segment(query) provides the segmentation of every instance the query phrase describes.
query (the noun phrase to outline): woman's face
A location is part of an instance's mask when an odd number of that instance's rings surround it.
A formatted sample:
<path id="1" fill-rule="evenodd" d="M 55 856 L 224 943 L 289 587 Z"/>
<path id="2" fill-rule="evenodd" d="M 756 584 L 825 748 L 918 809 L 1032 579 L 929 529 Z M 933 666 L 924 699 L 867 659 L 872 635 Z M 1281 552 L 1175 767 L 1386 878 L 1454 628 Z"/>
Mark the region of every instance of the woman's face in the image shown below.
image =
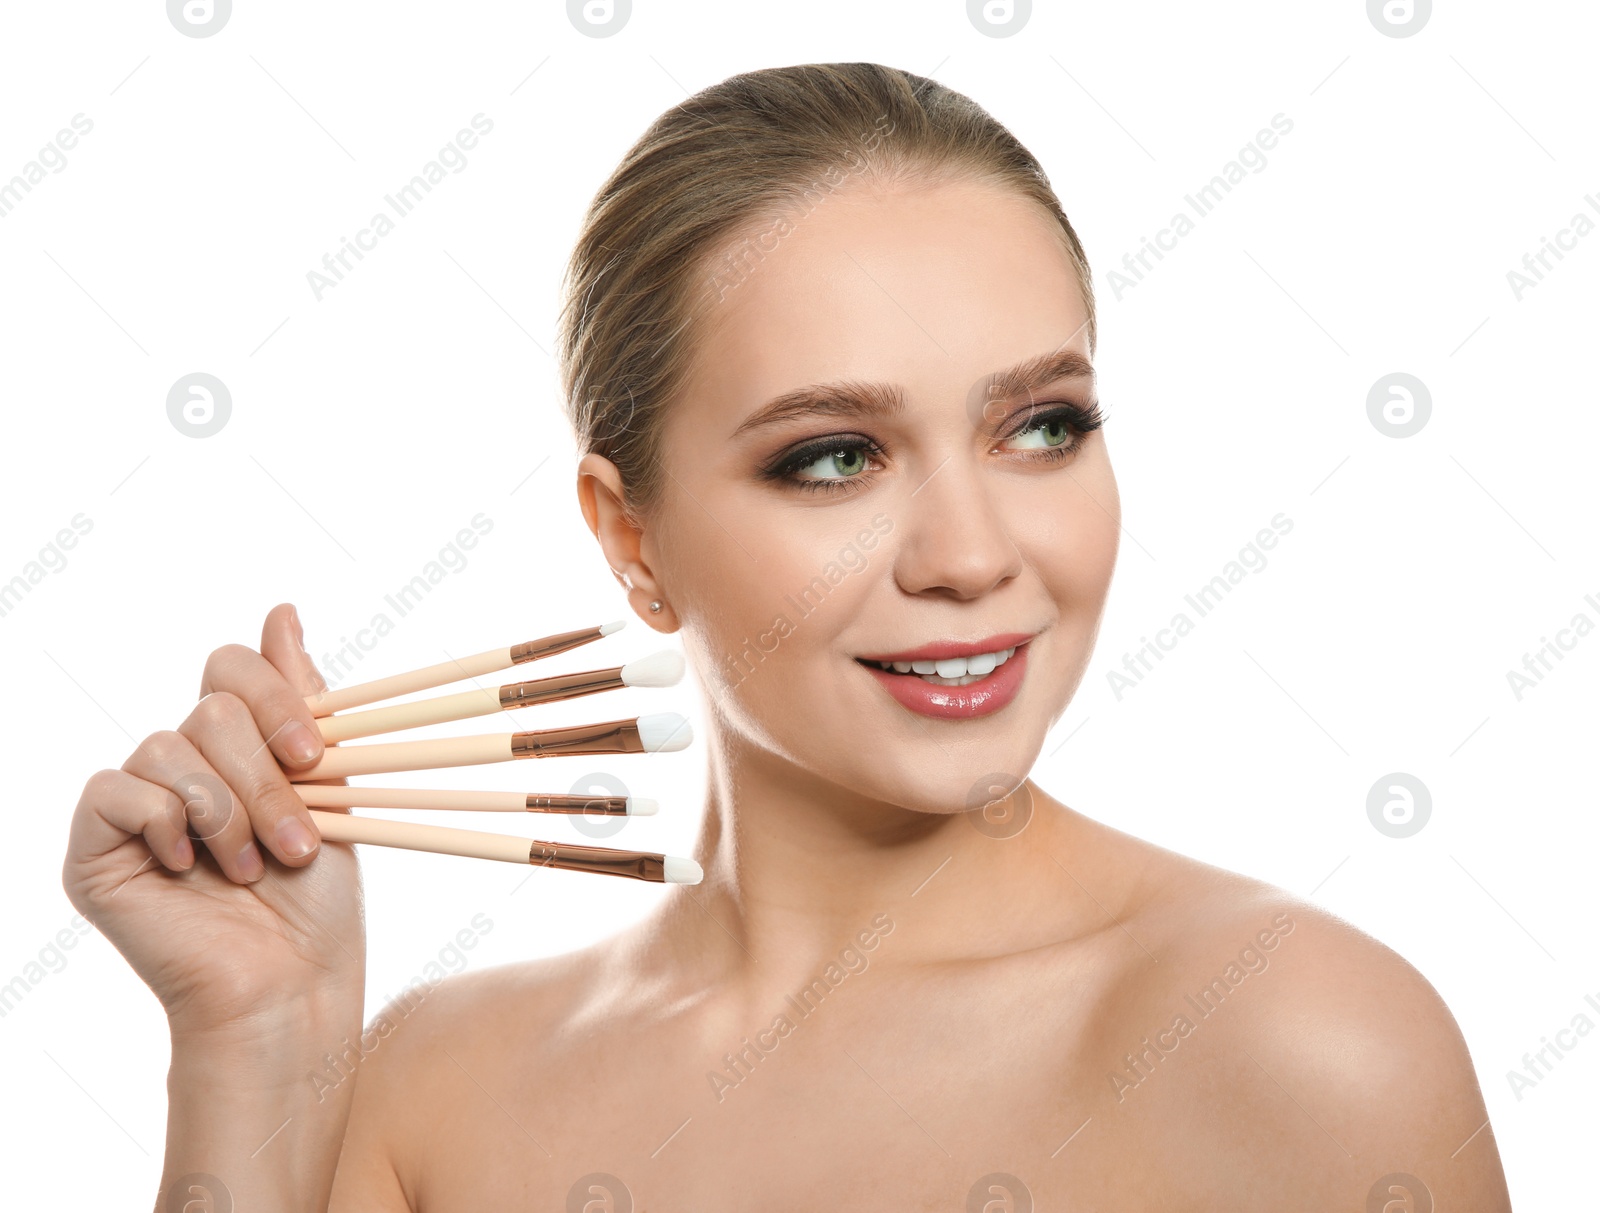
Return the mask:
<path id="1" fill-rule="evenodd" d="M 1097 398 L 1089 360 L 1087 311 L 1053 222 L 1034 202 L 990 184 L 961 178 L 937 185 L 857 186 L 827 196 L 805 217 L 755 229 L 735 275 L 719 271 L 726 295 L 712 306 L 683 394 L 668 409 L 662 437 L 666 487 L 646 526 L 641 552 L 681 624 L 686 649 L 730 738 L 839 786 L 841 795 L 953 813 L 984 802 L 994 774 L 1023 778 L 1080 681 L 1092 648 L 1118 549 L 1120 504 L 1102 433 L 1092 426 Z M 874 667 L 874 663 L 942 659 L 931 677 Z"/>

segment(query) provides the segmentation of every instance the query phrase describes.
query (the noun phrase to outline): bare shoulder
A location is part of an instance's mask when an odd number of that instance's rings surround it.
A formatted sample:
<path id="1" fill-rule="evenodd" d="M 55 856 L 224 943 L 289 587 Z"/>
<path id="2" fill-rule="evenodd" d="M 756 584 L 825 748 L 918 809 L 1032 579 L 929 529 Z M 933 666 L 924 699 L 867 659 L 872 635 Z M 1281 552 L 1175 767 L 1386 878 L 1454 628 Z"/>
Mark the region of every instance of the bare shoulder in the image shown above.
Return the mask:
<path id="1" fill-rule="evenodd" d="M 610 983 L 625 936 L 615 936 L 571 952 L 449 975 L 435 984 L 419 983 L 397 993 L 369 1022 L 363 1042 L 368 1051 L 361 1063 L 362 1089 L 413 1097 L 436 1073 L 505 1071 L 506 1055 L 553 1044 L 590 1016 Z"/>
<path id="2" fill-rule="evenodd" d="M 507 1077 L 538 1065 L 540 1053 L 557 1049 L 598 996 L 618 945 L 613 938 L 570 953 L 448 975 L 436 982 L 418 981 L 395 994 L 368 1022 L 359 1041 L 344 1042 L 327 1058 L 326 1079 L 333 1083 L 358 1080 L 334 1196 L 360 1190 L 362 1202 L 333 1208 L 415 1209 L 423 1203 L 420 1178 L 438 1157 L 471 1153 L 473 1136 L 487 1115 L 506 1115 L 514 1095 Z M 403 1193 L 406 1204 L 370 1203 L 374 1186 Z"/>
<path id="3" fill-rule="evenodd" d="M 1229 1157 L 1242 1167 L 1266 1148 L 1295 1163 L 1283 1180 L 1305 1192 L 1336 1191 L 1364 1200 L 1367 1184 L 1392 1174 L 1412 1175 L 1428 1186 L 1437 1207 L 1495 1210 L 1508 1208 L 1503 1175 L 1473 1064 L 1457 1022 L 1429 980 L 1392 949 L 1342 919 L 1282 889 L 1175 854 L 1115 831 L 1105 831 L 1104 844 L 1141 876 L 1125 924 L 1147 950 L 1148 960 L 1127 983 L 1126 1008 L 1133 1013 L 1108 1083 L 1120 1113 L 1142 1103 L 1136 1114 L 1167 1131 L 1193 1132 L 1196 1114 L 1210 1122 L 1199 1131 L 1213 1163 Z"/>

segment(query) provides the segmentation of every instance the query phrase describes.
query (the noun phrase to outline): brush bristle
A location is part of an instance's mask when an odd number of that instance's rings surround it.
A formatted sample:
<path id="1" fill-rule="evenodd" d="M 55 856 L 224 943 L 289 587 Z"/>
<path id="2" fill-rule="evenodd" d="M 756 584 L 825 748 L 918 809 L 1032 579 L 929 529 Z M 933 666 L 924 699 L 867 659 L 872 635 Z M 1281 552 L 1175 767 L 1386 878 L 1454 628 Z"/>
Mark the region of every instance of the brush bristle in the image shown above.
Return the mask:
<path id="1" fill-rule="evenodd" d="M 628 797 L 626 801 L 626 808 L 629 816 L 652 816 L 658 813 L 658 802 L 654 799 L 639 797 Z"/>
<path id="2" fill-rule="evenodd" d="M 681 680 L 685 667 L 685 662 L 681 653 L 675 650 L 665 650 L 629 663 L 621 667 L 620 676 L 625 685 L 639 687 L 664 687 L 673 685 Z"/>
<path id="3" fill-rule="evenodd" d="M 637 726 L 641 742 L 646 752 L 671 752 L 685 749 L 693 738 L 690 722 L 680 714 L 668 712 L 641 716 L 637 718 Z"/>
<path id="4" fill-rule="evenodd" d="M 601 636 L 610 635 L 620 630 L 625 626 L 626 620 L 619 619 L 615 621 L 600 625 L 599 629 Z"/>
<path id="5" fill-rule="evenodd" d="M 664 859 L 664 879 L 665 883 L 684 884 L 699 884 L 703 879 L 703 870 L 699 864 L 692 859 L 667 855 Z"/>

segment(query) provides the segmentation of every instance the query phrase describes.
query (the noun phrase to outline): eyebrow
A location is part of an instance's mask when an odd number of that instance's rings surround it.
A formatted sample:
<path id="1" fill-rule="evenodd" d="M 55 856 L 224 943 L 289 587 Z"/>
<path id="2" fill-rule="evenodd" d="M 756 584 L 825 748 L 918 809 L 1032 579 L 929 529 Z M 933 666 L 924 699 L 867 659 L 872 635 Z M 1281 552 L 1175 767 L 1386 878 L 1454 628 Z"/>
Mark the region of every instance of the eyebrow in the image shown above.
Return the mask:
<path id="1" fill-rule="evenodd" d="M 897 385 L 854 381 L 841 381 L 809 385 L 778 395 L 750 415 L 735 430 L 732 436 L 799 418 L 817 416 L 892 418 L 903 413 L 907 406 L 904 390 Z M 1022 362 L 986 377 L 992 398 L 1012 398 L 1031 394 L 1034 390 L 1065 378 L 1094 378 L 1095 372 L 1091 361 L 1076 350 L 1057 350 Z"/>

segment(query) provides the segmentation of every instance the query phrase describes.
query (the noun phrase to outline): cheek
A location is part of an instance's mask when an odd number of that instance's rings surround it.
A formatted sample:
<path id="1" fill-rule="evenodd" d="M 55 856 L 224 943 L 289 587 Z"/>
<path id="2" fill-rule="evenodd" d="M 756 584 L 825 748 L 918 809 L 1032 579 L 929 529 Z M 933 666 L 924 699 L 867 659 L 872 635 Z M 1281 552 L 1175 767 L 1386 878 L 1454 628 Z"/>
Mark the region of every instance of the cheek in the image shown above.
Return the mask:
<path id="1" fill-rule="evenodd" d="M 833 549 L 816 537 L 781 529 L 781 518 L 759 518 L 748 506 L 712 513 L 691 502 L 688 510 L 678 512 L 659 543 L 658 555 L 682 628 L 682 639 L 706 685 L 707 693 L 725 710 L 738 716 L 742 704 L 755 708 L 788 684 L 778 671 L 803 660 L 808 646 L 826 642 L 827 628 L 816 621 L 832 614 L 837 594 L 821 575 Z"/>
<path id="2" fill-rule="evenodd" d="M 1120 505 L 1116 483 L 1104 458 L 1083 463 L 1069 476 L 1063 476 L 1061 490 L 1047 508 L 1040 509 L 1037 501 L 1019 514 L 1020 520 L 1014 534 L 1019 547 L 1064 615 L 1096 614 L 1106 598 L 1119 550 L 1121 536 Z"/>
<path id="3" fill-rule="evenodd" d="M 1121 535 L 1120 512 L 1116 507 L 1113 490 L 1113 499 L 1109 504 L 1109 513 L 1096 509 L 1093 514 L 1081 516 L 1077 542 L 1073 546 L 1076 568 L 1071 572 L 1085 593 L 1093 592 L 1096 603 L 1103 603 L 1108 591 L 1119 552 Z"/>

